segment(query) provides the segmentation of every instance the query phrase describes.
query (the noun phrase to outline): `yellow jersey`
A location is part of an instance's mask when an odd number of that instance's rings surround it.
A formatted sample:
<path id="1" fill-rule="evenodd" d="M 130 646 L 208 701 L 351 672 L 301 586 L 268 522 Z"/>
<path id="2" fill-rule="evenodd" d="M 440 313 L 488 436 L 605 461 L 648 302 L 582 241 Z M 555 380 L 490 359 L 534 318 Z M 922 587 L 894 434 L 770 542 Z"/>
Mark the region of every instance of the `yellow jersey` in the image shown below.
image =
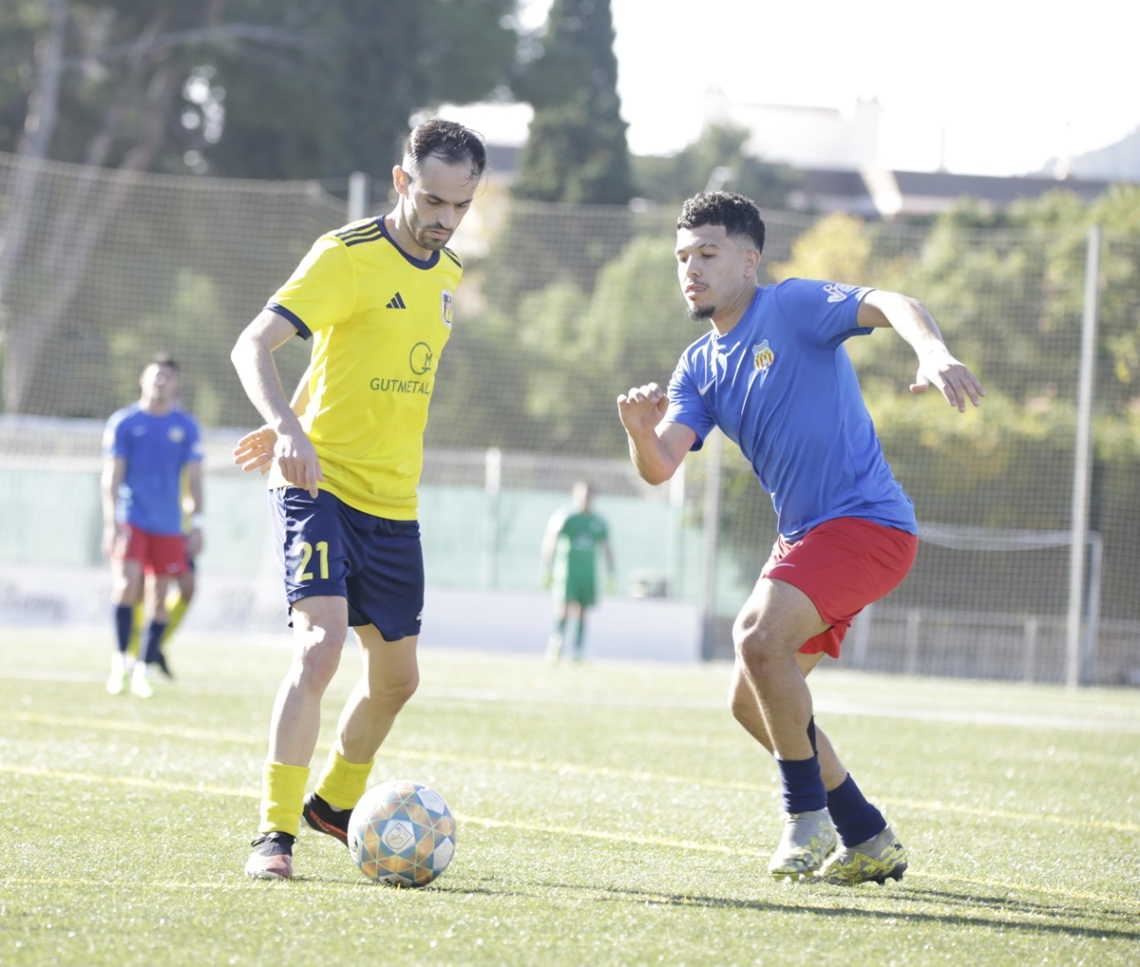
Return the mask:
<path id="1" fill-rule="evenodd" d="M 399 249 L 381 217 L 359 221 L 321 237 L 266 307 L 290 320 L 303 338 L 313 338 L 308 405 L 300 421 L 317 451 L 325 481 L 320 486 L 359 511 L 394 520 L 414 520 L 417 513 L 417 488 L 422 471 L 424 434 L 437 367 L 452 327 L 454 291 L 463 275 L 460 259 L 446 247 L 421 261 Z M 270 475 L 269 488 L 289 486 L 275 467 Z"/>

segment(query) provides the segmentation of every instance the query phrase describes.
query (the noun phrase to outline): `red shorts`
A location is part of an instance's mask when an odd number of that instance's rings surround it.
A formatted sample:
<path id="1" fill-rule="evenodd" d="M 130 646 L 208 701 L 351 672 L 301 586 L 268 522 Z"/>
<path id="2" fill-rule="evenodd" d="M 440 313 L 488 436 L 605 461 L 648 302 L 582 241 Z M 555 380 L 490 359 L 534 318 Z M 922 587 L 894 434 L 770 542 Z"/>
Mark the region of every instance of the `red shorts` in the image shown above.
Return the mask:
<path id="1" fill-rule="evenodd" d="M 143 566 L 145 573 L 161 576 L 179 576 L 189 569 L 185 535 L 157 535 L 130 525 L 120 525 L 112 554 L 118 559 L 139 561 Z"/>
<path id="2" fill-rule="evenodd" d="M 824 652 L 834 658 L 839 658 L 841 644 L 853 618 L 866 606 L 884 597 L 904 580 L 915 560 L 919 543 L 916 535 L 862 519 L 846 517 L 829 520 L 815 527 L 797 542 L 789 542 L 779 537 L 760 577 L 788 583 L 805 593 L 831 628 L 805 642 L 799 651 L 809 654 Z"/>

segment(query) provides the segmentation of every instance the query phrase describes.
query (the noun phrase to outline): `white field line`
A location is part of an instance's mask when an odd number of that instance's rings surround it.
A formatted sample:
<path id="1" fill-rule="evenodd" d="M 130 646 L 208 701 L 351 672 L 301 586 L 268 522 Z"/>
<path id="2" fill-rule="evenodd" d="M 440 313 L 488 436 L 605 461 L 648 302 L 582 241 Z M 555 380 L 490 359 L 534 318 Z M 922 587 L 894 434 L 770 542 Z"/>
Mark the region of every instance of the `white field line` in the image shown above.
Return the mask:
<path id="1" fill-rule="evenodd" d="M 487 769 L 503 769 L 567 776 L 603 778 L 749 792 L 770 793 L 770 784 L 688 776 L 562 763 L 466 756 L 438 751 L 411 750 L 388 746 L 381 749 L 378 757 L 413 762 L 451 762 L 467 767 L 476 766 Z M 60 727 L 162 736 L 211 743 L 225 742 L 259 746 L 264 742 L 264 736 L 83 718 L 75 718 L 27 712 L 0 713 L 0 719 Z M 1140 834 L 1140 823 L 1072 817 L 1048 813 L 1032 813 L 937 801 L 933 802 L 884 797 L 881 801 L 886 805 L 935 814 L 954 814 L 1012 821 L 1017 823 L 1030 822 L 1074 828 L 1097 829 Z M 129 777 L 101 777 L 96 774 L 59 773 L 83 781 L 120 782 L 176 791 L 210 790 L 205 787 L 180 783 L 156 784 L 164 781 Z M 0 763 L 0 772 L 20 772 L 24 767 Z M 259 794 L 248 789 L 241 792 L 222 792 L 229 795 Z M 41 774 L 28 766 L 28 775 Z M 327 743 L 319 743 L 319 749 L 327 751 Z"/>
<path id="2" fill-rule="evenodd" d="M 571 827 L 479 817 L 455 812 L 457 822 L 492 829 L 502 828 L 542 834 L 571 837 L 739 857 L 764 861 L 769 853 L 722 843 L 709 843 L 656 836 L 642 836 Z M 89 773 L 72 773 L 58 770 L 12 767 L 0 764 L 0 772 L 61 781 L 77 781 L 97 784 L 171 791 L 214 794 L 256 800 L 260 794 L 258 790 L 183 784 L 140 777 L 110 777 Z M 1140 898 L 1124 895 L 1110 895 L 982 878 L 910 871 L 911 878 L 970 883 L 1003 892 L 1012 890 L 1084 901 L 1091 900 L 1107 904 L 1126 903 L 1140 911 Z M 66 882 L 56 878 L 42 879 L 0 878 L 0 882 L 9 885 L 44 885 L 58 887 Z M 224 883 L 178 884 L 162 881 L 153 884 L 167 890 L 174 888 L 210 890 L 226 887 Z M 83 880 L 82 885 L 90 887 L 90 880 Z"/>
<path id="3" fill-rule="evenodd" d="M 958 695 L 950 699 L 913 693 L 902 687 L 891 695 L 877 694 L 871 699 L 855 700 L 829 695 L 827 687 L 816 690 L 813 699 L 816 715 L 837 715 L 917 721 L 1090 732 L 1140 734 L 1140 706 L 1124 703 L 1083 704 L 1062 712 L 994 708 L 990 705 L 963 706 Z M 459 702 L 572 706 L 614 708 L 642 708 L 724 710 L 727 702 L 721 698 L 691 697 L 678 695 L 646 696 L 598 693 L 578 695 L 532 691 L 526 694 L 508 690 L 471 688 L 437 688 L 422 684 L 416 694 L 416 702 Z M 0 669 L 0 680 L 20 681 L 103 682 L 103 677 L 84 672 L 45 669 Z M 178 690 L 191 694 L 199 690 L 214 693 L 227 690 L 225 682 L 181 684 Z M 264 691 L 271 694 L 278 686 L 266 683 Z M 249 695 L 249 687 L 232 690 Z M 953 706 L 940 703 L 954 701 Z"/>

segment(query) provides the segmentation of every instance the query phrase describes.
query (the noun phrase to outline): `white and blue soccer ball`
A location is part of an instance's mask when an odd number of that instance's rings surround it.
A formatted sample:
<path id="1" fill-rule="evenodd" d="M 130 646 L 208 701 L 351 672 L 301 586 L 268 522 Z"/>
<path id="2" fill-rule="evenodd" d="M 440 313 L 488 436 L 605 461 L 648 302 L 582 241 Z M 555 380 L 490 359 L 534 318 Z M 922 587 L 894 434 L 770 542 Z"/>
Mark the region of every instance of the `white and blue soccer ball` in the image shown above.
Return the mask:
<path id="1" fill-rule="evenodd" d="M 396 780 L 370 788 L 354 808 L 349 819 L 347 843 L 351 856 L 365 876 L 373 880 L 409 887 L 425 886 L 442 874 L 455 854 L 456 824 L 448 805 L 440 794 L 426 785 L 409 780 Z"/>

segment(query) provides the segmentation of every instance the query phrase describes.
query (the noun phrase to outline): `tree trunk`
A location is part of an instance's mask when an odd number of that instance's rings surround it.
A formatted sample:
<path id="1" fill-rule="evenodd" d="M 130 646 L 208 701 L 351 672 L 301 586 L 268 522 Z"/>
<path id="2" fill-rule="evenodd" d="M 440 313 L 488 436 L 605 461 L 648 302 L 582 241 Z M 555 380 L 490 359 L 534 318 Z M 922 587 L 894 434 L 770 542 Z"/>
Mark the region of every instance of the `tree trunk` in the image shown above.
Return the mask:
<path id="1" fill-rule="evenodd" d="M 38 161 L 47 157 L 58 115 L 58 104 L 64 66 L 64 45 L 67 17 L 66 0 L 46 0 L 52 17 L 50 31 L 36 47 L 37 80 L 29 98 L 23 134 L 16 155 L 21 160 L 14 173 L 7 215 L 0 222 L 0 301 L 3 297 L 24 247 L 36 192 L 42 171 Z"/>
<path id="2" fill-rule="evenodd" d="M 116 172 L 92 171 L 85 176 L 82 190 L 85 197 L 97 185 L 100 193 L 95 209 L 79 220 L 75 216 L 75 208 L 66 209 L 53 231 L 47 259 L 53 274 L 52 291 L 34 314 L 22 320 L 9 337 L 5 354 L 3 375 L 6 412 L 15 413 L 24 411 L 44 347 L 60 327 L 84 279 L 91 256 L 130 195 L 139 175 L 150 167 L 162 146 L 164 129 L 171 102 L 180 85 L 180 77 L 175 65 L 163 64 L 154 74 L 147 93 L 146 113 L 141 126 L 140 139 L 128 152 Z"/>

